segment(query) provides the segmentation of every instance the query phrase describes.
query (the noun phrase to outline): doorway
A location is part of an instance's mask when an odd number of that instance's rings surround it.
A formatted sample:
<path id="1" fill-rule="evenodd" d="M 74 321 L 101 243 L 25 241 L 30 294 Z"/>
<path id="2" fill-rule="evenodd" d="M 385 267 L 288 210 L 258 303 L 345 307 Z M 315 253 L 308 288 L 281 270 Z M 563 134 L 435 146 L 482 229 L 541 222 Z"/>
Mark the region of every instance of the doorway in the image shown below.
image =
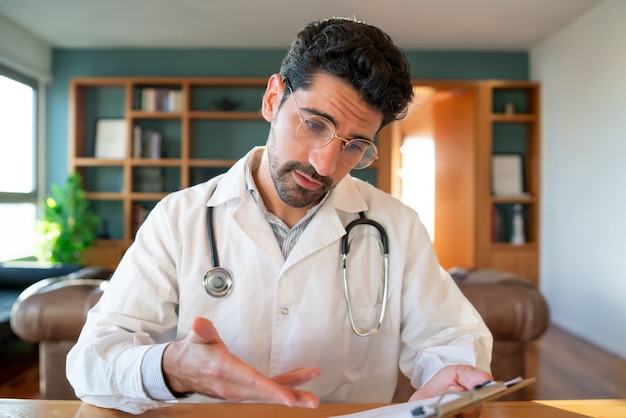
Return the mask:
<path id="1" fill-rule="evenodd" d="M 415 83 L 415 96 L 406 118 L 392 125 L 392 159 L 398 159 L 397 181 L 392 189 L 392 194 L 402 200 L 418 212 L 430 235 L 441 265 L 447 269 L 456 266 L 475 266 L 475 225 L 477 108 L 478 91 L 474 83 Z"/>

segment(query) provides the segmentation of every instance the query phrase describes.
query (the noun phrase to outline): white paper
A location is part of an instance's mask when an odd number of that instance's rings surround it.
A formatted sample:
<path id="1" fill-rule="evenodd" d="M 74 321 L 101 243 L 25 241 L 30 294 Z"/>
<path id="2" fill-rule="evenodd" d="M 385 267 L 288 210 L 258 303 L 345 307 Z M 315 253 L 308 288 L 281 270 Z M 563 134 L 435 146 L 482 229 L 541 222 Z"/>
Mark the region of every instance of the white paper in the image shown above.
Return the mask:
<path id="1" fill-rule="evenodd" d="M 333 417 L 328 418 L 411 418 L 413 410 L 421 406 L 427 406 L 434 405 L 438 403 L 443 404 L 458 399 L 462 396 L 461 394 L 451 393 L 452 394 L 447 394 L 442 397 L 438 396 L 436 397 L 409 402 L 394 404 L 387 406 L 350 414 Z"/>

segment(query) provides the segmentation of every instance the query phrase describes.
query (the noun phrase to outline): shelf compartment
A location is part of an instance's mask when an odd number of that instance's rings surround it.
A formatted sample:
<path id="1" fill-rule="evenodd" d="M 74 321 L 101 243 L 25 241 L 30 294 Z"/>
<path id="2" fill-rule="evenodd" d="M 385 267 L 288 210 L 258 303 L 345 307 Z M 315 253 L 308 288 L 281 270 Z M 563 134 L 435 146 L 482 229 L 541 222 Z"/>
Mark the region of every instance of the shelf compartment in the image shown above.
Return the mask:
<path id="1" fill-rule="evenodd" d="M 132 110 L 144 113 L 150 112 L 161 116 L 158 117 L 167 117 L 168 114 L 182 112 L 185 107 L 184 89 L 182 83 L 177 83 L 173 82 L 167 83 L 140 83 L 133 85 L 132 92 Z"/>
<path id="2" fill-rule="evenodd" d="M 231 111 L 260 112 L 262 104 L 262 100 L 265 90 L 265 83 L 257 86 L 202 85 L 193 83 L 190 87 L 190 111 L 220 111 L 225 114 Z"/>
<path id="3" fill-rule="evenodd" d="M 132 150 L 131 154 L 133 159 L 145 158 L 151 160 L 166 158 L 170 158 L 177 159 L 181 158 L 182 148 L 182 124 L 181 120 L 177 118 L 173 119 L 164 118 L 152 119 L 145 119 L 134 119 L 132 123 Z"/>
<path id="4" fill-rule="evenodd" d="M 206 119 L 229 120 L 264 120 L 262 115 L 260 111 L 231 111 L 227 112 L 223 111 L 191 111 L 188 116 L 192 119 Z"/>
<path id="5" fill-rule="evenodd" d="M 131 189 L 132 193 L 150 193 L 163 194 L 181 189 L 180 167 L 167 167 L 150 165 L 148 166 L 132 167 L 132 184 Z"/>
<path id="6" fill-rule="evenodd" d="M 70 136 L 77 138 L 72 143 L 71 155 L 75 158 L 88 157 L 94 158 L 95 154 L 95 149 L 97 121 L 101 119 L 123 119 L 125 115 L 125 83 L 112 84 L 108 83 L 101 85 L 88 84 L 84 85 L 75 82 L 70 86 L 73 92 L 70 104 L 72 121 L 70 125 Z"/>
<path id="7" fill-rule="evenodd" d="M 124 216 L 123 201 L 121 200 L 106 199 L 98 200 L 91 200 L 92 194 L 88 194 L 88 198 L 90 199 L 90 209 L 100 218 L 103 223 L 106 223 L 106 228 L 110 239 L 119 240 L 124 239 Z"/>
<path id="8" fill-rule="evenodd" d="M 518 115 L 529 115 L 537 113 L 536 104 L 536 89 L 530 87 L 526 85 L 515 86 L 513 83 L 509 85 L 494 85 L 491 111 L 495 114 Z"/>
<path id="9" fill-rule="evenodd" d="M 78 168 L 78 171 L 81 175 L 83 179 L 83 187 L 87 193 L 91 193 L 96 192 L 104 194 L 122 194 L 124 191 L 124 170 L 122 166 L 91 166 Z"/>
<path id="10" fill-rule="evenodd" d="M 537 208 L 535 204 L 525 203 L 496 203 L 491 206 L 492 213 L 491 214 L 491 242 L 494 243 L 511 245 L 518 248 L 520 245 L 511 244 L 511 240 L 513 232 L 513 219 L 514 205 L 521 205 L 523 224 L 523 232 L 525 240 L 525 244 L 536 242 L 535 232 L 533 226 L 536 225 L 536 212 Z"/>
<path id="11" fill-rule="evenodd" d="M 189 158 L 206 159 L 237 159 L 243 157 L 252 147 L 263 145 L 267 142 L 267 138 L 269 133 L 269 124 L 263 120 L 253 120 L 243 123 L 241 121 L 221 120 L 197 120 L 193 119 L 190 124 L 190 154 Z"/>
<path id="12" fill-rule="evenodd" d="M 189 177 L 191 186 L 202 183 L 228 171 L 229 166 L 224 166 L 220 167 L 216 166 L 212 167 L 208 167 L 191 167 L 189 171 Z"/>

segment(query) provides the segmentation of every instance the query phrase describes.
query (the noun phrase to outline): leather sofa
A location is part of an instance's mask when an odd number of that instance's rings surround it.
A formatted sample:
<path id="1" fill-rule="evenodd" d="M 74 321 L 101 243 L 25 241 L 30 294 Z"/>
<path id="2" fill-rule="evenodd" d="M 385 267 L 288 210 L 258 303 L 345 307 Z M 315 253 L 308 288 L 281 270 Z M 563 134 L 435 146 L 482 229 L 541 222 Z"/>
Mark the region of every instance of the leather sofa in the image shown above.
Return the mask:
<path id="1" fill-rule="evenodd" d="M 71 399 L 76 398 L 65 377 L 65 356 L 77 339 L 89 309 L 96 303 L 105 288 L 110 271 L 99 268 L 84 269 L 67 277 L 46 279 L 25 290 L 13 307 L 11 322 L 14 332 L 24 340 L 39 343 L 40 355 L 40 386 L 42 397 L 46 399 Z M 481 314 L 494 337 L 492 372 L 496 380 L 506 380 L 525 375 L 525 352 L 527 343 L 540 337 L 547 328 L 549 321 L 549 312 L 545 300 L 531 282 L 502 271 L 482 269 L 475 270 L 453 269 L 451 273 L 464 293 Z M 400 374 L 393 402 L 405 401 L 414 391 L 407 378 Z M 508 399 L 521 399 L 525 396 L 519 391 Z"/>

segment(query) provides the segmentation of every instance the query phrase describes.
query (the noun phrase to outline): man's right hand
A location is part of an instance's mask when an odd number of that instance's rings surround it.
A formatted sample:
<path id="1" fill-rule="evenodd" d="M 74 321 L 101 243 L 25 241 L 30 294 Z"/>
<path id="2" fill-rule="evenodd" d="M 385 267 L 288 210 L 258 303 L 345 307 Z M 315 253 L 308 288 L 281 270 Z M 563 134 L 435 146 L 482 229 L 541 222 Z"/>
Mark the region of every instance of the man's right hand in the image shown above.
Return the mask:
<path id="1" fill-rule="evenodd" d="M 162 370 L 166 381 L 171 390 L 177 393 L 200 393 L 232 402 L 251 401 L 312 408 L 319 406 L 319 399 L 312 393 L 296 389 L 294 387 L 303 384 L 319 376 L 319 369 L 311 367 L 298 368 L 274 377 L 267 377 L 243 362 L 230 352 L 219 336 L 212 322 L 204 318 L 196 318 L 192 325 L 192 331 L 183 339 L 169 344 L 163 354 Z"/>

